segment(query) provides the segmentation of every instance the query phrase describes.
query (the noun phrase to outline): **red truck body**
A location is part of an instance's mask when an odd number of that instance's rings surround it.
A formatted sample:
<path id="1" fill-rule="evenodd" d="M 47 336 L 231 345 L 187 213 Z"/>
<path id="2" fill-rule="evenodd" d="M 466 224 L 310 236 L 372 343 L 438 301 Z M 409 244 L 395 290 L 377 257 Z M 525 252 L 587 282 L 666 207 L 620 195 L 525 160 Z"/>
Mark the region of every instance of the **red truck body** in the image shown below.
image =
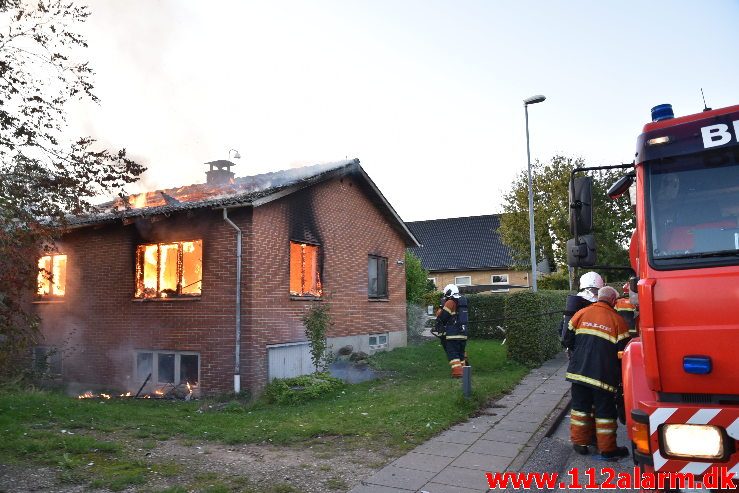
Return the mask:
<path id="1" fill-rule="evenodd" d="M 627 424 L 636 462 L 648 470 L 703 474 L 713 466 L 725 467 L 739 474 L 739 105 L 677 118 L 670 118 L 646 124 L 638 140 L 635 164 L 636 200 L 636 229 L 630 250 L 632 267 L 638 279 L 638 335 L 629 343 L 623 356 L 623 382 Z M 702 437 L 720 441 L 720 452 L 709 457 Z M 686 437 L 697 436 L 694 450 Z M 667 436 L 668 431 L 688 434 Z M 669 426 L 681 424 L 694 428 Z"/>

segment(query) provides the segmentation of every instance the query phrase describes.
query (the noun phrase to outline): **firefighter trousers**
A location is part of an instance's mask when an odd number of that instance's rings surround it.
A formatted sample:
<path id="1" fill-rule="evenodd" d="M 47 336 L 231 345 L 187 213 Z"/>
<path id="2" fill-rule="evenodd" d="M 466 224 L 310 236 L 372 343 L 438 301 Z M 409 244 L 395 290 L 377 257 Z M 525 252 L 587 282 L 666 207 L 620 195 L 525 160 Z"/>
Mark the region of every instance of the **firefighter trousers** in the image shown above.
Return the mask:
<path id="1" fill-rule="evenodd" d="M 586 446 L 591 443 L 594 430 L 598 448 L 600 452 L 611 452 L 616 450 L 617 411 L 616 407 L 615 394 L 608 391 L 587 386 L 572 382 L 572 406 L 570 422 L 570 432 L 571 440 L 574 445 L 582 445 Z"/>

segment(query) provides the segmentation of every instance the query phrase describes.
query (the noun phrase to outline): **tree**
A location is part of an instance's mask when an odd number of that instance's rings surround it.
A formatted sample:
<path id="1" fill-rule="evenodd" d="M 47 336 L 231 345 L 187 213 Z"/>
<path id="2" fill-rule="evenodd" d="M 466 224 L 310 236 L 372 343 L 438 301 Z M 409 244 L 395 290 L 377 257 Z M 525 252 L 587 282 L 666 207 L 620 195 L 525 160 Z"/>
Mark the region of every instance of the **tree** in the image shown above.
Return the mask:
<path id="1" fill-rule="evenodd" d="M 406 299 L 407 303 L 417 304 L 422 304 L 424 295 L 429 289 L 428 277 L 429 273 L 423 267 L 419 258 L 406 249 L 405 257 L 406 277 Z"/>
<path id="2" fill-rule="evenodd" d="M 536 253 L 539 261 L 547 259 L 553 267 L 566 268 L 566 241 L 572 237 L 569 228 L 569 179 L 573 168 L 586 166 L 582 159 L 555 155 L 550 161 L 544 163 L 537 161 L 532 164 Z M 625 195 L 617 200 L 612 200 L 606 196 L 607 189 L 622 174 L 623 170 L 607 170 L 589 174 L 593 177 L 593 204 L 594 232 L 597 243 L 598 264 L 606 264 L 624 266 L 628 265 L 627 245 L 635 226 L 633 211 Z M 515 261 L 522 267 L 530 264 L 529 222 L 528 213 L 528 173 L 525 169 L 519 173 L 505 197 L 504 211 L 499 232 L 504 243 L 510 247 Z"/>
<path id="3" fill-rule="evenodd" d="M 37 320 L 26 308 L 27 295 L 35 290 L 38 272 L 37 261 L 40 251 L 54 251 L 55 241 L 63 231 L 68 216 L 94 212 L 94 198 L 123 193 L 123 186 L 135 182 L 145 168 L 128 158 L 125 150 L 112 151 L 101 148 L 92 137 L 70 137 L 66 117 L 71 105 L 80 102 L 99 102 L 93 91 L 92 68 L 78 56 L 87 45 L 85 39 L 76 30 L 89 16 L 89 8 L 55 0 L 42 0 L 32 5 L 20 0 L 0 0 L 0 25 L 7 26 L 0 34 L 0 375 L 8 373 L 15 359 L 35 341 Z"/>

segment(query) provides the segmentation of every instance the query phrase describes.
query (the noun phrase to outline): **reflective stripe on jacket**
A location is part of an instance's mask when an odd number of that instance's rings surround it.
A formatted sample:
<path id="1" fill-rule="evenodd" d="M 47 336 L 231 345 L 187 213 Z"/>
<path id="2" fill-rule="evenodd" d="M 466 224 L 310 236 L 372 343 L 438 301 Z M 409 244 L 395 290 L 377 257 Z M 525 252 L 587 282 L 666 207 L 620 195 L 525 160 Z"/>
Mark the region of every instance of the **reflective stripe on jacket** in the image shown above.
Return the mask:
<path id="1" fill-rule="evenodd" d="M 604 302 L 597 302 L 577 312 L 570 321 L 568 329 L 572 346 L 568 348 L 574 351 L 570 360 L 566 375 L 566 380 L 588 386 L 603 389 L 615 393 L 621 380 L 621 366 L 618 357 L 618 352 L 623 350 L 630 336 L 626 322 L 611 306 Z"/>

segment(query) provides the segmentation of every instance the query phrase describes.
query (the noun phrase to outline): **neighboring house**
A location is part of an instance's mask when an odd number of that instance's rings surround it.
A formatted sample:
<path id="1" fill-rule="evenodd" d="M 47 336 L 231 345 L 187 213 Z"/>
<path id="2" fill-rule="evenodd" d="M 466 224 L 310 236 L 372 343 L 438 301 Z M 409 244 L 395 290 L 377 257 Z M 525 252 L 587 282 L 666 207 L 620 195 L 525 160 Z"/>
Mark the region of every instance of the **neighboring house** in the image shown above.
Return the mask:
<path id="1" fill-rule="evenodd" d="M 58 247 L 59 254 L 43 257 L 38 265 L 50 276 L 41 275 L 35 307 L 42 320 L 43 342 L 34 355 L 53 354 L 51 369 L 66 382 L 136 391 L 150 373 L 149 390 L 168 384 L 196 386 L 202 394 L 247 388 L 258 393 L 269 378 L 293 376 L 313 371 L 301 318 L 312 305 L 329 304 L 332 323 L 328 333 L 329 345 L 335 349 L 348 344 L 363 352 L 406 345 L 404 250 L 419 243 L 356 160 L 351 160 L 235 179 L 229 161 L 212 162 L 207 183 L 130 196 L 128 207 L 120 200 L 103 205 L 99 214 L 73 218 Z M 239 253 L 242 267 L 237 273 Z"/>
<path id="2" fill-rule="evenodd" d="M 469 291 L 507 292 L 511 289 L 518 289 L 528 287 L 530 273 L 514 269 L 512 256 L 508 247 L 503 244 L 498 233 L 500 222 L 500 215 L 484 215 L 478 216 L 420 221 L 405 223 L 421 244 L 421 246 L 409 248 L 421 261 L 424 268 L 429 271 L 430 278 L 439 290 L 448 284 L 453 283 L 461 287 L 468 287 Z"/>

